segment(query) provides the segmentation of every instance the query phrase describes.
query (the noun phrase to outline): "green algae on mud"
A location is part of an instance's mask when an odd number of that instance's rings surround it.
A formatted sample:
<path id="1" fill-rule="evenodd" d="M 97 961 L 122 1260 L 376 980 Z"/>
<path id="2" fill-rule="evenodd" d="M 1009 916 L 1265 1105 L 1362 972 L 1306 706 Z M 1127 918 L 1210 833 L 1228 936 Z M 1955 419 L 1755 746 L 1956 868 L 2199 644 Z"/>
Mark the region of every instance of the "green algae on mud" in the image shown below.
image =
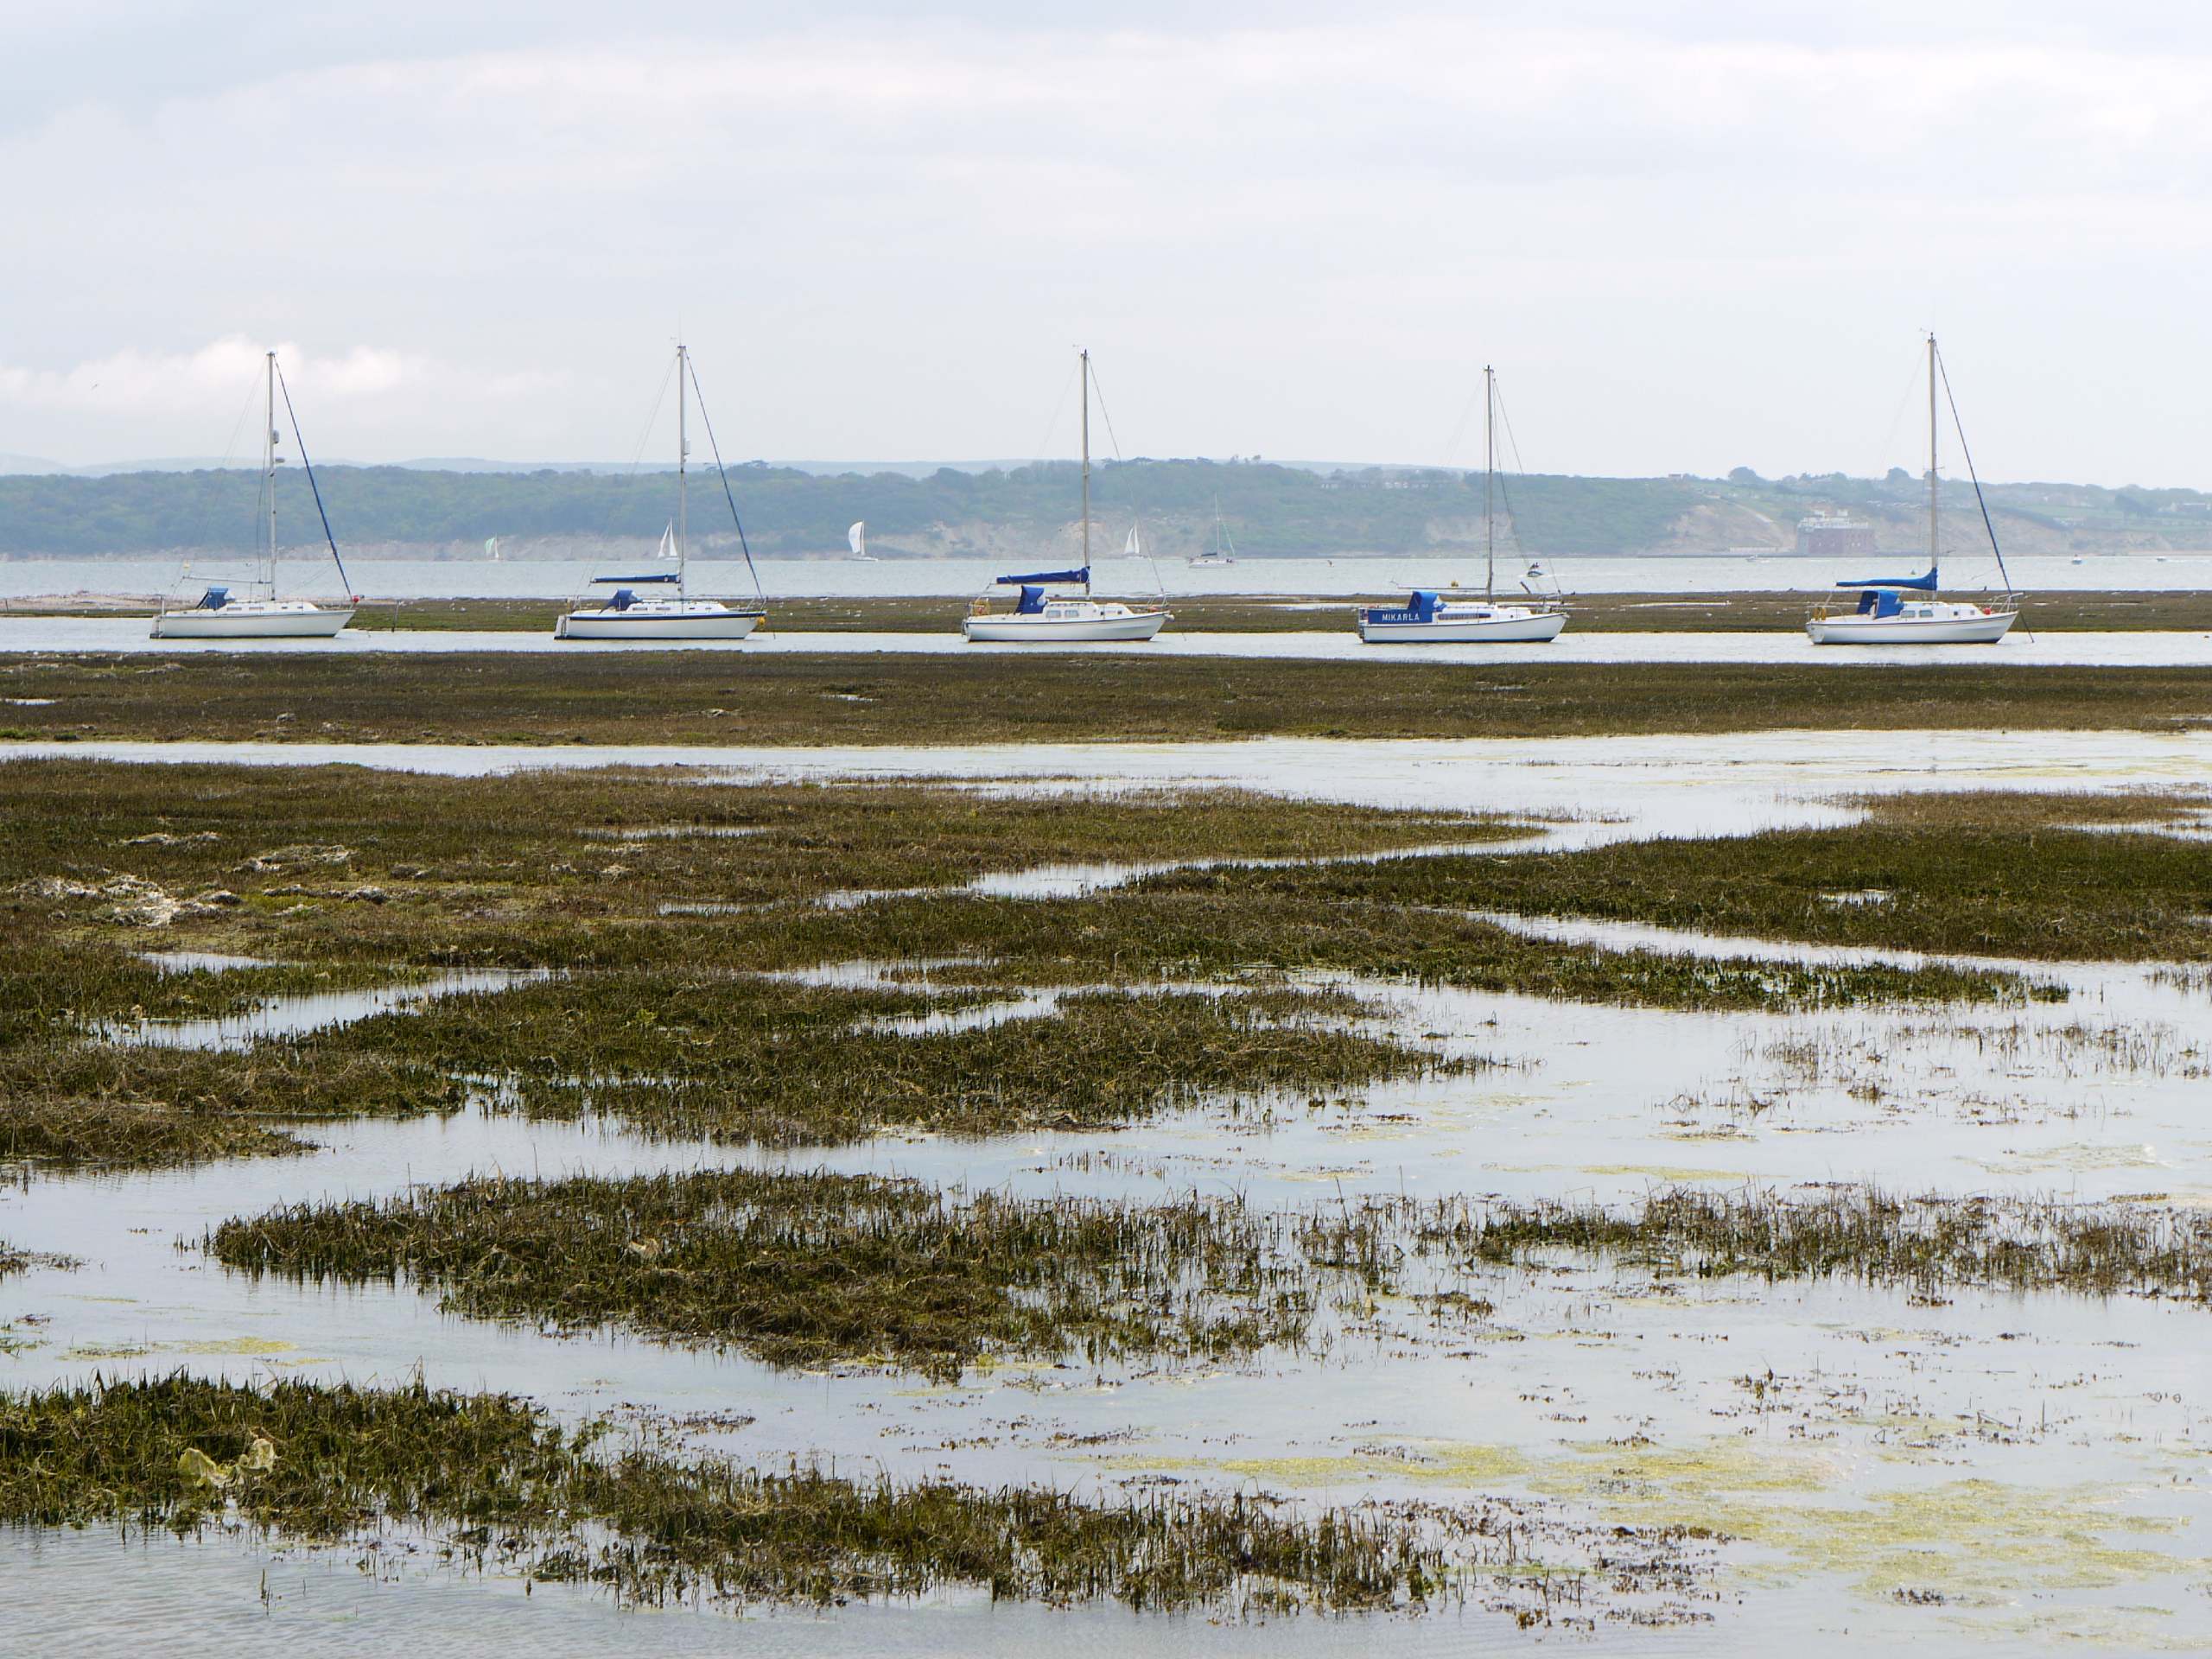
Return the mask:
<path id="1" fill-rule="evenodd" d="M 2080 1484 L 2050 1488 L 1974 1477 L 1854 1493 L 1847 1460 L 1829 1447 L 1798 1440 L 1726 1436 L 1689 1445 L 1586 1444 L 1547 1461 L 1529 1479 L 1531 1489 L 1555 1498 L 1600 1503 L 1608 1514 L 1645 1527 L 1706 1526 L 1740 1543 L 1776 1553 L 1776 1559 L 1732 1565 L 1730 1574 L 1750 1585 L 1802 1585 L 1807 1573 L 1844 1575 L 1864 1600 L 1894 1603 L 1902 1590 L 1922 1605 L 1951 1605 L 1971 1614 L 2009 1609 L 2027 1598 L 2167 1579 L 2202 1564 L 2130 1541 L 2180 1534 L 2182 1519 L 2120 1505 L 2158 1497 L 2155 1487 Z"/>
<path id="2" fill-rule="evenodd" d="M 1131 1357 L 1226 1360 L 1305 1338 L 1319 1296 L 1315 1274 L 1282 1253 L 1268 1218 L 1229 1198 L 1139 1203 L 982 1193 L 962 1202 L 913 1180 L 830 1173 L 741 1170 L 550 1182 L 488 1177 L 377 1202 L 293 1205 L 213 1230 L 204 1248 L 230 1268 L 310 1281 L 408 1281 L 442 1292 L 442 1306 L 465 1316 L 535 1322 L 572 1332 L 619 1325 L 669 1342 L 739 1347 L 785 1367 L 881 1362 L 951 1381 L 975 1363 L 1003 1357 L 1080 1358 L 1095 1365 Z"/>
<path id="3" fill-rule="evenodd" d="M 1206 741 L 1260 737 L 1527 737 L 1786 730 L 2183 730 L 2212 716 L 2212 669 L 2026 665 L 1967 659 L 1940 664 L 1885 664 L 1878 672 L 1810 664 L 1424 662 L 1096 655 L 1037 657 L 644 652 L 569 656 L 543 652 L 128 656 L 0 658 L 0 683 L 23 702 L 9 710 L 8 739 L 777 746 Z"/>
<path id="4" fill-rule="evenodd" d="M 1068 1605 L 1114 1600 L 1140 1611 L 1247 1613 L 1404 1610 L 1468 1599 L 1464 1577 L 1505 1557 L 1492 1514 L 1482 1507 L 1344 1505 L 1310 1514 L 1249 1497 L 1159 1492 L 1098 1501 L 1033 1488 L 851 1480 L 810 1465 L 768 1472 L 713 1457 L 677 1458 L 639 1443 L 616 1453 L 603 1421 L 569 1432 L 515 1396 L 282 1382 L 257 1389 L 179 1376 L 0 1395 L 0 1520 L 19 1527 L 164 1527 L 185 1535 L 238 1522 L 258 1536 L 334 1541 L 397 1527 L 424 1529 L 464 1561 L 602 1586 L 627 1605 L 911 1599 L 943 1586 L 972 1585 L 998 1598 Z"/>

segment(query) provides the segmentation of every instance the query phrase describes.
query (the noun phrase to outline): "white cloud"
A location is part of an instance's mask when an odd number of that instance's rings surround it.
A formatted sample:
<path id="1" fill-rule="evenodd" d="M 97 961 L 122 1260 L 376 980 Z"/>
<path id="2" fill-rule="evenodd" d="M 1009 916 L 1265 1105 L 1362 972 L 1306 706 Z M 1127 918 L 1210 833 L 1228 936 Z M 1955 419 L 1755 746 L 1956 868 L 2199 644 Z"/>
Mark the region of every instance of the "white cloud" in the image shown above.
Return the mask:
<path id="1" fill-rule="evenodd" d="M 178 450 L 249 335 L 297 339 L 294 385 L 349 453 L 621 455 L 679 317 L 745 453 L 872 456 L 1004 454 L 1033 442 L 1065 345 L 1081 336 L 1116 357 L 1123 437 L 1143 450 L 1423 456 L 1441 440 L 1468 367 L 1490 356 L 1510 365 L 1548 463 L 1595 471 L 1853 464 L 1923 323 L 1943 326 L 1996 413 L 1984 448 L 1998 471 L 2193 477 L 2202 464 L 2171 416 L 2212 345 L 2198 306 L 2212 231 L 2212 50 L 2120 6 L 2098 32 L 1985 9 L 1929 35 L 1910 7 L 1871 7 L 1847 45 L 1824 44 L 1763 9 L 1706 8 L 1710 27 L 1586 3 L 1570 28 L 1455 16 L 1166 26 L 1139 10 L 1117 30 L 844 20 L 749 32 L 694 19 L 669 35 L 599 36 L 581 9 L 499 50 L 474 44 L 406 59 L 325 54 L 298 68 L 134 104 L 88 85 L 43 121 L 0 138 L 21 289 L 1 336 L 0 449 Z M 2124 412 L 2086 433 L 2067 404 Z"/>

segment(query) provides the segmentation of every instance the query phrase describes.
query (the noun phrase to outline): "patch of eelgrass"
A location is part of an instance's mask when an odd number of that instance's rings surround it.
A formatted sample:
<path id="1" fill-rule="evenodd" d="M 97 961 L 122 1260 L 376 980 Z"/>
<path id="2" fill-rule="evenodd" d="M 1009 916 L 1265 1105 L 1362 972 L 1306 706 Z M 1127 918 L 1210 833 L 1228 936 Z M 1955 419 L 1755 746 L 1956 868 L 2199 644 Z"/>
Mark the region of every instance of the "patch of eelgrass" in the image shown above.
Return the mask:
<path id="1" fill-rule="evenodd" d="M 537 1578 L 595 1582 L 628 1603 L 683 1602 L 701 1592 L 722 1600 L 819 1602 L 917 1596 L 943 1586 L 976 1586 L 996 1598 L 1065 1604 L 1113 1600 L 1141 1610 L 1237 1612 L 1302 1605 L 1341 1611 L 1410 1606 L 1457 1592 L 1465 1564 L 1491 1559 L 1492 1522 L 1487 1510 L 1361 1505 L 1303 1514 L 1268 1499 L 1192 1492 L 1089 1501 L 1052 1490 L 850 1479 L 814 1466 L 771 1473 L 714 1458 L 681 1460 L 642 1448 L 605 1459 L 599 1424 L 571 1434 L 513 1396 L 283 1381 L 259 1390 L 182 1376 L 0 1395 L 0 1521 L 33 1528 L 116 1524 L 190 1532 L 232 1514 L 257 1532 L 317 1541 L 411 1525 L 480 1558 L 493 1549 Z"/>
<path id="2" fill-rule="evenodd" d="M 0 1240 L 0 1277 L 33 1268 L 73 1270 L 82 1265 L 79 1260 L 62 1255 L 20 1249 Z"/>
<path id="3" fill-rule="evenodd" d="M 292 1045 L 295 1063 L 311 1074 L 328 1057 L 347 1057 L 400 1070 L 498 1081 L 500 1101 L 535 1117 L 614 1115 L 643 1132 L 791 1144 L 850 1140 L 891 1128 L 980 1135 L 1031 1127 L 1116 1126 L 1216 1096 L 1245 1099 L 1285 1091 L 1336 1093 L 1463 1067 L 1429 1047 L 1344 1028 L 1339 1018 L 1241 994 L 1087 993 L 1063 997 L 1053 1014 L 915 1033 L 890 1030 L 874 1021 L 955 1004 L 942 993 L 846 989 L 751 976 L 729 978 L 614 975 L 550 981 L 507 991 L 443 998 L 417 1014 L 383 1016 Z"/>
<path id="4" fill-rule="evenodd" d="M 618 1325 L 670 1341 L 738 1347 L 781 1366 L 877 1360 L 950 1380 L 972 1364 L 1007 1357 L 1104 1363 L 1132 1357 L 1233 1358 L 1305 1337 L 1317 1302 L 1312 1271 L 1281 1249 L 1277 1230 L 1230 1198 L 1140 1203 L 982 1193 L 963 1201 L 910 1179 L 831 1173 L 742 1170 L 548 1182 L 492 1176 L 378 1201 L 291 1205 L 213 1229 L 205 1247 L 228 1267 L 314 1281 L 408 1280 L 440 1292 L 447 1309 L 474 1317 L 528 1321 L 571 1332 Z"/>
<path id="5" fill-rule="evenodd" d="M 771 969 L 847 960 L 976 960 L 997 983 L 1231 979 L 1255 970 L 1330 973 L 1592 1002 L 1695 1010 L 1777 1010 L 1913 1001 L 2015 1001 L 2050 993 L 2012 974 L 1935 964 L 1920 967 L 1781 963 L 1531 938 L 1445 905 L 1423 905 L 1398 889 L 1424 883 L 1428 859 L 1418 859 L 1336 886 L 1322 870 L 1195 869 L 1084 899 L 1020 900 L 921 897 L 889 899 L 848 910 L 788 915 L 703 945 Z M 937 975 L 938 983 L 960 984 L 960 969 Z"/>
<path id="6" fill-rule="evenodd" d="M 1503 837 L 1516 827 L 1494 817 L 1308 803 L 1225 789 L 1076 789 L 1002 793 L 930 784 L 771 785 L 701 788 L 698 774 L 620 768 L 449 777 L 333 766 L 143 766 L 44 760 L 0 764 L 0 891 L 72 919 L 111 918 L 119 905 L 156 891 L 183 903 L 212 891 L 224 896 L 179 918 L 183 931 L 219 933 L 285 911 L 311 920 L 318 911 L 374 925 L 382 910 L 420 927 L 432 915 L 521 906 L 558 911 L 580 920 L 652 913 L 665 900 L 754 906 L 838 892 L 944 887 L 1042 864 L 1154 862 L 1202 857 L 1305 858 Z"/>
<path id="7" fill-rule="evenodd" d="M 1867 818 L 1849 827 L 1771 832 L 1738 837 L 1626 842 L 1567 853 L 1492 857 L 1443 855 L 1395 862 L 1384 868 L 1351 865 L 1179 873 L 1147 880 L 1155 892 L 1214 887 L 1306 905 L 1437 906 L 1645 923 L 1714 934 L 2033 960 L 2212 960 L 2212 858 L 2204 842 L 2161 831 L 2204 806 L 2198 795 L 2135 792 L 2112 797 L 2001 792 L 1884 796 L 1860 802 Z M 1878 894 L 1876 902 L 1840 902 L 1837 894 Z"/>
<path id="8" fill-rule="evenodd" d="M 263 1043 L 237 1051 L 204 1050 L 69 1038 L 43 1038 L 0 1049 L 0 1163 L 28 1162 L 56 1166 L 154 1167 L 190 1164 L 238 1156 L 301 1152 L 307 1145 L 280 1128 L 283 1122 L 371 1114 L 403 1116 L 459 1109 L 466 1085 L 429 1069 L 375 1055 L 308 1056 L 287 1043 Z"/>
<path id="9" fill-rule="evenodd" d="M 63 918 L 18 899 L 14 904 L 0 901 L 0 925 L 10 940 L 0 964 L 0 1048 L 33 1039 L 128 1021 L 233 1018 L 245 1015 L 277 997 L 405 982 L 420 976 L 408 967 L 354 961 L 268 963 L 224 968 L 159 965 L 134 948 L 144 941 L 134 927 L 107 938 L 66 936 Z"/>
<path id="10" fill-rule="evenodd" d="M 162 1101 L 29 1096 L 12 1091 L 0 1097 L 0 1166 L 34 1165 L 65 1169 L 83 1167 L 137 1168 L 168 1167 L 238 1157 L 303 1152 L 307 1144 L 273 1128 L 218 1108 L 181 1106 Z"/>
<path id="11" fill-rule="evenodd" d="M 2021 1292 L 2056 1289 L 2097 1295 L 2143 1293 L 2202 1302 L 2212 1298 L 2212 1214 L 2144 1202 L 2094 1203 L 2020 1197 L 1898 1197 L 1866 1185 L 1829 1185 L 1796 1195 L 1752 1187 L 1735 1192 L 1677 1186 L 1621 1206 L 1592 1200 L 1383 1199 L 1310 1217 L 1308 1249 L 1359 1259 L 1385 1256 L 1402 1243 L 1468 1262 L 1516 1263 L 1551 1250 L 1599 1255 L 1658 1272 L 1707 1277 L 1747 1274 L 1770 1279 L 1847 1277 L 1931 1295 L 1944 1286 L 1980 1286 Z"/>

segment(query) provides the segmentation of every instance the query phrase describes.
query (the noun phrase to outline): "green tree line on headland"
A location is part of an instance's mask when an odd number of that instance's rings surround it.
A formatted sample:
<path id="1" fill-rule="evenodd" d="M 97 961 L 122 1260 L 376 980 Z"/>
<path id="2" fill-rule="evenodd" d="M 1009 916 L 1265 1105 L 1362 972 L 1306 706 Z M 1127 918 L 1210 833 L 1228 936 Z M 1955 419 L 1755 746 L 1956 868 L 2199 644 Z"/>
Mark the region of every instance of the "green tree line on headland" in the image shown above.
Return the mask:
<path id="1" fill-rule="evenodd" d="M 1482 546 L 1483 474 L 1402 467 L 1310 469 L 1249 461 L 1140 460 L 1097 465 L 1092 486 L 1095 554 L 1118 554 L 1133 512 L 1147 521 L 1156 550 L 1190 552 L 1211 542 L 1216 504 L 1241 555 L 1259 557 L 1471 551 Z M 1876 521 L 1886 545 L 1916 546 L 1924 499 L 1923 480 L 1897 468 L 1880 480 L 1811 474 L 1770 480 L 1741 467 L 1724 480 L 1505 474 L 1497 481 L 1500 550 L 1535 557 L 1790 546 L 1800 515 L 1841 510 Z M 850 522 L 865 518 L 878 553 L 965 553 L 1018 543 L 1043 553 L 1077 518 L 1077 465 L 1057 461 L 986 470 L 826 474 L 753 462 L 730 469 L 728 480 L 753 551 L 772 556 L 842 553 Z M 675 512 L 675 478 L 671 472 L 465 472 L 417 467 L 328 466 L 315 473 L 340 544 L 474 550 L 492 536 L 515 543 L 657 539 Z M 251 547 L 259 536 L 257 476 L 249 470 L 0 476 L 0 556 L 125 555 Z M 2017 483 L 1988 486 L 1988 505 L 2001 536 L 2034 548 L 2212 545 L 2212 497 L 2190 490 Z M 692 473 L 689 518 L 695 541 L 719 555 L 736 550 L 720 480 L 710 468 Z M 286 546 L 313 546 L 322 536 L 306 474 L 294 467 L 279 474 L 279 526 Z M 1974 495 L 1951 482 L 1944 498 L 1968 541 L 1980 532 Z"/>
<path id="2" fill-rule="evenodd" d="M 1481 474 L 1376 468 L 1322 474 L 1268 463 L 1140 461 L 1096 467 L 1091 488 L 1097 551 L 1118 553 L 1130 514 L 1210 527 L 1217 504 L 1241 550 L 1261 556 L 1407 552 L 1478 539 L 1484 486 Z M 489 537 L 658 537 L 676 511 L 672 474 L 489 473 L 329 466 L 315 474 L 339 543 L 476 544 Z M 1079 480 L 1074 463 L 1050 462 L 987 471 L 823 475 L 755 463 L 731 468 L 728 480 L 750 543 L 756 554 L 841 551 L 850 522 L 865 518 L 875 542 L 938 537 L 944 527 L 1005 528 L 1033 534 L 1059 529 L 1077 518 Z M 248 471 L 207 471 L 0 477 L 0 556 L 88 556 L 251 545 L 257 533 L 258 477 Z M 1514 477 L 1506 486 L 1521 546 L 1548 554 L 1592 553 L 1643 547 L 1660 541 L 1695 497 L 1680 480 Z M 319 542 L 321 530 L 305 474 L 291 468 L 279 474 L 280 536 L 288 546 Z M 729 537 L 730 512 L 712 469 L 692 474 L 689 515 L 695 537 Z"/>

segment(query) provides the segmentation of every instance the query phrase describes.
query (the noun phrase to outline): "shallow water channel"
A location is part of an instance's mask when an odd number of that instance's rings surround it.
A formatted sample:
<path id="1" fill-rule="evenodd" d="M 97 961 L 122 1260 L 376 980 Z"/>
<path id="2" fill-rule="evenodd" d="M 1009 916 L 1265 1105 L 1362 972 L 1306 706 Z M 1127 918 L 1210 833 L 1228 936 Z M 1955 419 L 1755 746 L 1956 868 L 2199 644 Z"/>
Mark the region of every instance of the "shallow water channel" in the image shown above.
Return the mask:
<path id="1" fill-rule="evenodd" d="M 625 1173 L 747 1162 L 908 1174 L 963 1190 L 1101 1196 L 1241 1195 L 1256 1207 L 1351 1205 L 1368 1195 L 1630 1198 L 1675 1185 L 1800 1191 L 1866 1181 L 1901 1194 L 1992 1192 L 2212 1205 L 2212 988 L 2147 968 L 2005 963 L 2069 995 L 2022 1006 L 1707 1015 L 1328 979 L 1390 1004 L 1389 1028 L 1487 1066 L 1340 1098 L 1214 1102 L 1118 1132 L 1038 1132 L 978 1141 L 903 1135 L 794 1154 L 640 1139 L 612 1122 L 530 1123 L 486 1100 L 447 1117 L 308 1125 L 315 1154 L 154 1174 L 33 1179 L 0 1192 L 0 1238 L 85 1259 L 79 1272 L 35 1268 L 0 1283 L 0 1374 L 12 1386 L 185 1369 L 242 1379 L 280 1374 L 521 1391 L 561 1413 L 741 1414 L 696 1440 L 762 1461 L 822 1457 L 843 1468 L 1110 1491 L 1160 1481 L 1278 1491 L 1300 1500 L 1508 1498 L 1569 1541 L 1618 1525 L 1708 1528 L 1688 1587 L 1593 1593 L 1594 1643 L 1624 1651 L 1846 1650 L 1882 1637 L 2037 1648 L 2085 1637 L 2122 1649 L 2212 1642 L 2204 1589 L 2212 1548 L 2212 1314 L 2191 1301 L 1681 1276 L 1567 1255 L 1477 1274 L 1488 1318 L 1451 1321 L 1408 1297 L 1334 1308 L 1310 1347 L 1232 1364 L 1005 1364 L 943 1385 L 861 1366 L 806 1373 L 623 1337 L 569 1338 L 448 1316 L 414 1286 L 322 1288 L 228 1273 L 196 1248 L 207 1228 L 289 1201 L 368 1198 L 473 1173 Z M 1031 1653 L 1047 1642 L 1079 1653 L 1443 1652 L 1541 1638 L 1476 1606 L 1412 1618 L 1277 1620 L 1267 1625 L 991 1605 L 975 1594 L 836 1612 L 620 1612 L 590 1593 L 465 1575 L 395 1550 L 365 1569 L 359 1555 L 92 1535 L 0 1538 L 6 1642 L 210 1654 L 245 1650 L 602 1653 Z M 1999 783 L 2091 788 L 2203 776 L 2204 739 L 1949 737 L 1894 771 L 1819 738 L 1434 746 L 1452 755 L 1398 756 L 1389 799 L 1573 817 L 1562 839 L 1834 820 L 1836 790 Z M 1150 751 L 938 752 L 706 759 L 723 776 L 849 773 L 1225 783 L 1373 799 L 1376 745 L 1243 745 Z M 1596 941 L 1789 961 L 1888 958 L 1639 929 L 1515 923 Z M 257 1029 L 281 1032 L 474 986 L 437 982 L 327 1001 L 273 998 Z M 1113 883 L 1110 868 L 996 879 L 989 890 L 1059 893 Z M 518 751 L 440 751 L 436 766 L 515 764 Z M 1039 999 L 1013 996 L 958 1019 L 1034 1016 Z M 171 1033 L 179 1042 L 233 1041 L 213 1026 Z"/>

